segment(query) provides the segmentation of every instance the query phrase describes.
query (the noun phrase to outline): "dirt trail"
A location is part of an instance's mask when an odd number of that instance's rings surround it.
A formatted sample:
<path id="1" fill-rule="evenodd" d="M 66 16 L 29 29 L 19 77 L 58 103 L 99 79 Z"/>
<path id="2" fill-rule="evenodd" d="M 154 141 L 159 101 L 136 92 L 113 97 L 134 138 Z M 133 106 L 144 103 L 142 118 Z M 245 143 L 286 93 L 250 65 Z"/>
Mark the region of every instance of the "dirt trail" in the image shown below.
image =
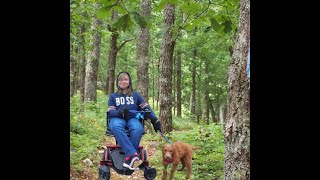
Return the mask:
<path id="1" fill-rule="evenodd" d="M 80 173 L 75 170 L 71 168 L 70 171 L 70 180 L 97 180 L 99 179 L 97 170 L 98 168 L 98 164 L 97 166 L 95 162 L 92 167 L 83 169 L 82 173 Z M 145 179 L 144 176 L 144 171 L 136 171 L 134 172 L 130 175 L 121 175 L 111 168 L 110 170 L 111 174 L 111 176 L 110 180 L 123 180 L 136 179 L 141 180 Z M 144 141 L 142 137 L 141 144 L 147 151 L 148 158 L 148 160 L 152 158 L 157 150 L 154 142 L 148 141 Z M 109 144 L 115 144 L 115 141 L 113 137 L 105 136 L 104 141 L 105 146 Z"/>

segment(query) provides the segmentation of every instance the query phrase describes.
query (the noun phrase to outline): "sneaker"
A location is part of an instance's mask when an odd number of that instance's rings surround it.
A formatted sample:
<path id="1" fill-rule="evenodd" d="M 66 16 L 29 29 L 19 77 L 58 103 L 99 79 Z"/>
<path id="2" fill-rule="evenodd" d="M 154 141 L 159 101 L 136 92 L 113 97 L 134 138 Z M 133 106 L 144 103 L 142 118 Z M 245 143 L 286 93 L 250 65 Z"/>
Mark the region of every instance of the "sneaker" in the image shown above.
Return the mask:
<path id="1" fill-rule="evenodd" d="M 126 156 L 125 161 L 123 165 L 123 166 L 130 169 L 131 170 L 135 170 L 136 168 L 135 169 L 134 164 L 136 161 L 140 161 L 140 160 L 137 153 L 135 153 L 135 154 L 129 157 L 127 157 Z"/>

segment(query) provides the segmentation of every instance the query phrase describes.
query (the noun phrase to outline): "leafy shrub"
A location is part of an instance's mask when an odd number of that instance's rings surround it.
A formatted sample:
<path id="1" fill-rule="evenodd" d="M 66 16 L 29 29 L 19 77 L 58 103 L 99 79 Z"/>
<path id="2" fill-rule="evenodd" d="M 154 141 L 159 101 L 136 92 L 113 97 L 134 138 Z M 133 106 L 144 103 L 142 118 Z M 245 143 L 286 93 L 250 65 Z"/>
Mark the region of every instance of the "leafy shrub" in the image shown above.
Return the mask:
<path id="1" fill-rule="evenodd" d="M 97 101 L 100 103 L 89 102 L 84 104 L 85 112 L 80 112 L 80 97 L 76 95 L 70 99 L 70 165 L 79 170 L 83 169 L 84 163 L 81 161 L 88 157 L 94 164 L 94 166 L 98 165 L 100 157 L 96 148 L 100 147 L 104 138 L 105 126 L 105 113 L 102 112 L 106 109 L 102 104 L 101 100 Z"/>

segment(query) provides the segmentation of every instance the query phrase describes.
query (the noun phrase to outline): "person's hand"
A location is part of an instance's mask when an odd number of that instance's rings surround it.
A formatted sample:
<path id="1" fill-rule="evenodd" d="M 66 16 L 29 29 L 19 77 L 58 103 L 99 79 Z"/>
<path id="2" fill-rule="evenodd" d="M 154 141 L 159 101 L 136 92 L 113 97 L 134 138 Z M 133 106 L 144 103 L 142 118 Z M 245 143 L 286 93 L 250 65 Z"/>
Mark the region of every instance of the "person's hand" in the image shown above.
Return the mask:
<path id="1" fill-rule="evenodd" d="M 143 114 L 145 121 L 147 119 L 151 119 L 151 111 L 149 109 L 145 109 Z"/>
<path id="2" fill-rule="evenodd" d="M 122 109 L 119 111 L 119 115 L 118 113 L 119 117 L 120 117 L 126 120 L 129 120 L 130 119 L 129 114 L 129 109 Z"/>
<path id="3" fill-rule="evenodd" d="M 160 121 L 156 118 L 156 119 L 151 120 L 151 122 L 153 125 L 155 132 L 160 131 L 161 133 L 161 125 Z"/>

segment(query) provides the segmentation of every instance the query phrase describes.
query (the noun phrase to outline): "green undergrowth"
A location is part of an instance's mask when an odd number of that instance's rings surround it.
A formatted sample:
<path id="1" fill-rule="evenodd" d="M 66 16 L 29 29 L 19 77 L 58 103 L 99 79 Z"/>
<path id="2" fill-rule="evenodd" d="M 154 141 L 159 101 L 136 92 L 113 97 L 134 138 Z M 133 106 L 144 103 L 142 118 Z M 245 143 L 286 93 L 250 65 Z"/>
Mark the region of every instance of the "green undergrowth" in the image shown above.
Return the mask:
<path id="1" fill-rule="evenodd" d="M 103 94 L 100 92 L 97 96 L 101 99 L 97 103 L 89 102 L 90 103 L 85 103 L 84 107 L 85 111 L 82 113 L 80 113 L 80 96 L 75 96 L 70 99 L 70 166 L 74 167 L 77 171 L 82 171 L 85 166 L 86 166 L 83 162 L 84 159 L 89 158 L 92 162 L 95 169 L 99 164 L 100 156 L 98 153 L 98 148 L 101 147 L 105 134 L 105 114 L 107 106 L 107 101 L 102 99 Z"/>

